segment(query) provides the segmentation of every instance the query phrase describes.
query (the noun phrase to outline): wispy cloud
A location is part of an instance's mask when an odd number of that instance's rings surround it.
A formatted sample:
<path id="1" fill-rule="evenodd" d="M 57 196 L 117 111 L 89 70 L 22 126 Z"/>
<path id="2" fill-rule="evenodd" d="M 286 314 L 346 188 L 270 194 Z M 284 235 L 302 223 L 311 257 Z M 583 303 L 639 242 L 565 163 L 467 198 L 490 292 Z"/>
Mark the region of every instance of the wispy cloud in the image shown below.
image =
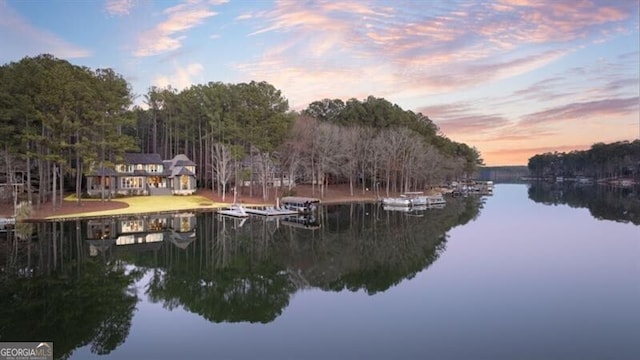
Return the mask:
<path id="1" fill-rule="evenodd" d="M 518 101 L 527 100 L 548 101 L 553 99 L 557 99 L 559 95 L 558 90 L 562 86 L 566 79 L 557 75 L 541 80 L 531 85 L 513 92 L 511 98 L 517 98 Z M 564 93 L 567 96 L 574 95 L 571 93 Z"/>
<path id="2" fill-rule="evenodd" d="M 474 61 L 456 60 L 455 55 L 448 61 L 436 68 L 422 67 L 416 68 L 415 59 L 406 59 L 406 67 L 402 71 L 406 73 L 410 69 L 415 69 L 412 73 L 413 87 L 422 91 L 452 91 L 464 88 L 474 87 L 523 74 L 545 66 L 565 56 L 569 52 L 566 50 L 552 50 L 541 53 L 525 55 L 512 59 L 506 59 L 490 58 Z"/>
<path id="3" fill-rule="evenodd" d="M 592 35 L 602 36 L 607 34 L 607 29 L 599 26 L 604 24 L 617 22 L 630 17 L 635 6 L 630 2 L 618 2 L 604 5 L 591 1 L 566 1 L 544 0 L 539 1 L 501 0 L 498 5 L 493 8 L 500 13 L 508 13 L 517 15 L 518 26 L 512 29 L 510 37 L 515 40 L 538 43 L 557 42 L 563 42 Z"/>
<path id="4" fill-rule="evenodd" d="M 600 141 L 606 142 L 632 139 L 637 128 L 637 121 L 640 111 L 640 98 L 636 96 L 628 98 L 614 98 L 581 102 L 576 102 L 553 107 L 540 111 L 535 111 L 518 118 L 509 125 L 499 129 L 495 132 L 493 138 L 481 139 L 487 142 L 483 146 L 488 157 L 492 157 L 508 148 L 503 156 L 515 157 L 519 154 L 529 157 L 535 154 L 550 151 L 568 151 L 588 148 L 588 144 Z M 544 149 L 532 149 L 530 144 L 545 144 Z M 501 148 L 496 151 L 495 146 Z"/>
<path id="5" fill-rule="evenodd" d="M 615 94 L 626 94 L 630 86 L 638 95 L 637 80 L 622 76 L 605 81 L 592 80 L 599 75 L 585 68 L 575 68 L 559 76 L 551 76 L 524 88 L 514 91 L 507 99 L 490 97 L 422 107 L 419 111 L 429 116 L 448 137 L 482 148 L 482 156 L 493 164 L 522 164 L 523 160 L 538 153 L 549 151 L 568 151 L 585 148 L 587 144 L 599 141 L 616 141 L 626 139 L 628 134 L 637 134 L 637 120 L 640 113 L 640 99 L 639 95 L 615 97 Z M 591 88 L 582 86 L 582 92 L 563 89 L 579 89 L 578 81 L 584 81 L 584 76 L 594 76 L 587 79 L 586 83 L 595 82 Z M 535 103 L 529 112 L 518 114 L 508 109 L 525 109 Z M 569 77 L 567 74 L 575 71 L 584 72 L 583 77 Z M 533 148 L 532 144 L 545 144 L 544 147 Z M 611 97 L 602 98 L 607 92 Z M 587 101 L 576 101 L 585 97 Z M 611 89 L 601 89 L 602 85 Z M 541 104 L 546 106 L 539 111 Z"/>
<path id="6" fill-rule="evenodd" d="M 520 142 L 530 142 L 533 138 L 540 142 L 557 142 L 562 134 L 567 139 L 567 131 L 572 128 L 574 135 L 586 133 L 612 121 L 618 122 L 618 126 L 623 126 L 624 119 L 636 119 L 640 113 L 640 98 L 636 96 L 627 98 L 613 98 L 583 102 L 576 102 L 550 107 L 544 110 L 531 112 L 521 116 L 510 116 L 500 113 L 488 113 L 470 106 L 466 103 L 452 103 L 444 105 L 422 107 L 419 111 L 429 116 L 440 128 L 443 133 L 450 137 L 464 141 L 488 143 L 495 142 L 512 142 L 513 147 L 518 147 Z M 491 99 L 485 99 L 486 103 L 491 103 Z M 605 136 L 604 132 L 594 136 Z M 614 130 L 616 126 L 608 126 Z M 526 102 L 520 104 L 526 107 Z"/>
<path id="7" fill-rule="evenodd" d="M 186 32 L 192 28 L 202 24 L 208 18 L 218 14 L 210 9 L 211 4 L 201 3 L 198 0 L 180 4 L 166 9 L 163 12 L 167 19 L 141 34 L 138 40 L 138 46 L 134 53 L 135 56 L 141 57 L 157 55 L 178 49 L 186 37 Z"/>
<path id="8" fill-rule="evenodd" d="M 37 7 L 14 1 L 0 0 L 0 60 L 8 61 L 45 52 L 69 59 L 94 55 L 85 46 L 95 46 L 96 58 L 83 60 L 83 65 L 111 66 L 125 72 L 139 92 L 151 85 L 183 88 L 200 81 L 266 81 L 281 89 L 294 109 L 300 109 L 321 98 L 362 99 L 369 95 L 385 98 L 408 109 L 427 114 L 449 138 L 479 147 L 486 159 L 508 148 L 510 157 L 534 147 L 590 143 L 637 134 L 638 103 L 638 13 L 640 5 L 637 0 L 472 0 L 450 1 L 339 0 L 235 2 L 224 0 L 176 0 L 169 2 L 106 0 L 80 8 L 73 3 L 58 4 L 50 17 L 43 17 L 49 3 Z M 82 20 L 97 23 L 85 32 L 74 32 L 57 14 L 86 17 Z M 95 44 L 78 46 L 76 41 L 101 40 Z M 121 56 L 124 47 L 130 56 Z"/>
<path id="9" fill-rule="evenodd" d="M 49 53 L 57 57 L 69 59 L 88 57 L 92 55 L 92 51 L 71 43 L 51 32 L 34 26 L 18 13 L 5 1 L 0 1 L 0 37 L 2 39 L 2 50 L 0 53 L 0 60 L 8 61 L 16 59 L 5 59 L 2 54 L 21 54 L 24 56 L 34 56 L 44 53 Z"/>
<path id="10" fill-rule="evenodd" d="M 167 75 L 156 75 L 154 79 L 154 85 L 163 88 L 169 86 L 169 85 L 178 90 L 181 90 L 197 82 L 193 80 L 197 75 L 201 74 L 204 68 L 202 64 L 198 63 L 191 63 L 183 67 L 176 62 L 174 62 L 174 73 Z"/>
<path id="11" fill-rule="evenodd" d="M 489 158 L 495 159 L 495 164 L 504 165 L 526 165 L 526 162 L 523 162 L 522 159 L 528 159 L 537 154 L 551 153 L 556 152 L 569 152 L 577 150 L 585 150 L 590 148 L 591 144 L 577 143 L 575 144 L 553 145 L 545 146 L 527 147 L 515 148 L 511 147 L 507 148 L 499 148 L 484 152 L 483 155 Z"/>
<path id="12" fill-rule="evenodd" d="M 572 144 L 570 145 L 561 145 L 545 146 L 522 148 L 515 149 L 511 148 L 504 148 L 488 152 L 488 154 L 502 154 L 506 153 L 511 152 L 516 155 L 527 154 L 539 154 L 551 152 L 570 152 L 576 150 L 582 150 L 590 148 L 591 144 Z"/>
<path id="13" fill-rule="evenodd" d="M 510 120 L 499 114 L 484 114 L 464 103 L 455 103 L 445 105 L 429 106 L 421 108 L 417 111 L 426 114 L 435 121 L 444 134 L 455 134 L 459 136 L 481 135 L 483 133 L 493 132 L 510 124 Z"/>
<path id="14" fill-rule="evenodd" d="M 453 133 L 459 135 L 463 134 L 480 136 L 484 132 L 492 132 L 499 128 L 503 127 L 510 124 L 509 120 L 501 116 L 497 115 L 474 114 L 472 115 L 458 117 L 439 122 L 441 130 L 446 134 L 451 134 Z"/>
<path id="15" fill-rule="evenodd" d="M 415 2 L 409 7 L 384 8 L 375 2 L 357 3 L 314 2 L 310 3 L 278 1 L 272 10 L 243 14 L 235 19 L 255 23 L 255 29 L 248 36 L 260 36 L 273 31 L 287 36 L 280 46 L 276 45 L 260 57 L 238 65 L 238 70 L 246 72 L 248 77 L 264 79 L 276 84 L 287 84 L 295 94 L 305 93 L 300 84 L 318 80 L 318 87 L 332 87 L 335 97 L 352 97 L 357 90 L 353 86 L 335 87 L 335 81 L 354 84 L 382 96 L 389 94 L 400 96 L 457 91 L 524 74 L 557 62 L 581 47 L 572 40 L 596 39 L 608 31 L 617 31 L 621 23 L 631 17 L 627 11 L 634 5 L 614 3 L 608 6 L 597 6 L 589 2 L 559 1 L 540 2 L 504 1 L 492 5 L 481 2 L 436 4 L 429 2 Z M 272 71 L 274 62 L 300 75 L 297 81 L 286 83 L 290 78 L 281 71 Z M 315 75 L 333 68 L 344 70 L 335 72 L 340 78 L 326 76 L 320 79 Z M 385 71 L 373 77 L 365 76 L 375 71 Z M 304 102 L 317 100 L 298 98 Z M 567 17 L 562 16 L 563 11 L 568 13 Z"/>
<path id="16" fill-rule="evenodd" d="M 545 123 L 575 120 L 579 120 L 587 118 L 607 118 L 611 116 L 622 116 L 632 114 L 638 114 L 640 110 L 640 98 L 636 96 L 628 98 L 614 98 L 577 103 L 573 103 L 544 110 L 525 115 L 520 123 L 521 126 L 538 125 Z"/>
<path id="17" fill-rule="evenodd" d="M 107 0 L 105 4 L 105 9 L 109 15 L 121 16 L 128 15 L 133 7 L 135 6 L 135 2 L 132 0 Z"/>

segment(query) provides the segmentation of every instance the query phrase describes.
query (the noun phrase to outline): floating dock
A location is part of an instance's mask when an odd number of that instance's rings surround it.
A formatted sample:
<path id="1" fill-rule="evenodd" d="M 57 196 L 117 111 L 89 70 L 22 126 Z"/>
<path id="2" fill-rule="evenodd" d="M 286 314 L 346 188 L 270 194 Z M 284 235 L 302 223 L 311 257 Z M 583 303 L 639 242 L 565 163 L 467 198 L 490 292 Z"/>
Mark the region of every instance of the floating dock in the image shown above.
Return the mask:
<path id="1" fill-rule="evenodd" d="M 295 210 L 271 207 L 266 207 L 264 208 L 248 208 L 244 209 L 245 213 L 266 216 L 282 216 L 297 215 L 299 211 Z"/>

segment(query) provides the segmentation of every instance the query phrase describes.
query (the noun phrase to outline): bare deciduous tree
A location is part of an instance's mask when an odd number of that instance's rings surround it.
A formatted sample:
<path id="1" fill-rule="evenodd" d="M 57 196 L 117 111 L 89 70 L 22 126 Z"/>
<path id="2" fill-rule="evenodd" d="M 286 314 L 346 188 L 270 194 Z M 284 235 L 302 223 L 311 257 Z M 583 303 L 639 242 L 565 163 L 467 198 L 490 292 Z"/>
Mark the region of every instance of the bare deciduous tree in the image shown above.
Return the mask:
<path id="1" fill-rule="evenodd" d="M 258 179 L 262 187 L 262 191 L 263 199 L 266 200 L 269 198 L 269 184 L 273 182 L 273 175 L 275 171 L 275 166 L 273 161 L 269 153 L 265 152 L 262 152 L 257 155 L 253 164 L 257 170 L 256 172 L 258 175 Z"/>
<path id="2" fill-rule="evenodd" d="M 212 167 L 215 179 L 216 179 L 218 184 L 217 191 L 219 195 L 221 195 L 223 200 L 225 200 L 227 184 L 234 173 L 233 168 L 233 159 L 231 151 L 229 147 L 221 143 L 212 143 L 211 155 Z M 214 190 L 214 186 L 212 182 L 212 191 Z"/>

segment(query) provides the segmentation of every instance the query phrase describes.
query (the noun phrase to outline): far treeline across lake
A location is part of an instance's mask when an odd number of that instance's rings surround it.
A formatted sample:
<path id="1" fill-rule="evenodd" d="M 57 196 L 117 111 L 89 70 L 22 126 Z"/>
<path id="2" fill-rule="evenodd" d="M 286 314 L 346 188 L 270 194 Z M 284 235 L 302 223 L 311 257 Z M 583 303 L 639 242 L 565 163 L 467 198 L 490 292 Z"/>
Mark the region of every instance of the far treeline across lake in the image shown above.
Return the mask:
<path id="1" fill-rule="evenodd" d="M 51 200 L 54 208 L 60 203 L 65 192 L 75 192 L 79 200 L 85 195 L 85 174 L 93 169 L 112 167 L 121 162 L 125 151 L 158 154 L 165 160 L 183 153 L 196 164 L 197 185 L 224 194 L 235 188 L 267 199 L 274 184 L 288 178 L 288 192 L 296 181 L 317 184 L 321 198 L 327 184 L 338 181 L 350 184 L 352 193 L 376 187 L 380 192 L 409 191 L 472 175 L 483 162 L 477 149 L 448 139 L 426 115 L 406 110 L 384 99 L 370 96 L 363 100 L 324 99 L 313 102 L 302 112 L 291 111 L 287 100 L 281 92 L 266 82 L 227 84 L 216 82 L 194 85 L 180 91 L 170 86 L 163 88 L 151 87 L 143 97 L 146 108 L 134 105 L 135 95 L 125 79 L 111 69 L 89 69 L 46 54 L 5 64 L 0 69 L 0 183 L 7 185 L 0 189 L 1 200 L 7 202 L 17 183 L 21 199 L 37 205 Z"/>
<path id="2" fill-rule="evenodd" d="M 529 159 L 528 165 L 530 176 L 539 179 L 575 179 L 589 181 L 608 182 L 626 184 L 640 183 L 640 139 L 632 142 L 623 141 L 606 144 L 598 143 L 592 145 L 590 149 L 582 151 L 574 151 L 567 153 L 547 153 L 535 155 Z"/>

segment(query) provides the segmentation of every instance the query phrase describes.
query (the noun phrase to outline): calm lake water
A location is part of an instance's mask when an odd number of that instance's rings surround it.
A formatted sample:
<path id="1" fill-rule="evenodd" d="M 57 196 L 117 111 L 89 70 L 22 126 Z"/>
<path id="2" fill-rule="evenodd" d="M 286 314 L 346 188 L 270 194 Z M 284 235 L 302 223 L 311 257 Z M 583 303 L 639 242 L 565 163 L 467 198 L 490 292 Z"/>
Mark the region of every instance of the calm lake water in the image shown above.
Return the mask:
<path id="1" fill-rule="evenodd" d="M 448 198 L 446 207 L 412 212 L 386 211 L 378 203 L 323 207 L 314 219 L 231 219 L 212 213 L 185 213 L 157 216 L 34 224 L 32 240 L 13 241 L 5 236 L 0 242 L 0 341 L 54 341 L 55 356 L 76 359 L 428 359 L 640 359 L 640 195 L 638 191 L 517 184 L 497 186 L 493 196 Z"/>

